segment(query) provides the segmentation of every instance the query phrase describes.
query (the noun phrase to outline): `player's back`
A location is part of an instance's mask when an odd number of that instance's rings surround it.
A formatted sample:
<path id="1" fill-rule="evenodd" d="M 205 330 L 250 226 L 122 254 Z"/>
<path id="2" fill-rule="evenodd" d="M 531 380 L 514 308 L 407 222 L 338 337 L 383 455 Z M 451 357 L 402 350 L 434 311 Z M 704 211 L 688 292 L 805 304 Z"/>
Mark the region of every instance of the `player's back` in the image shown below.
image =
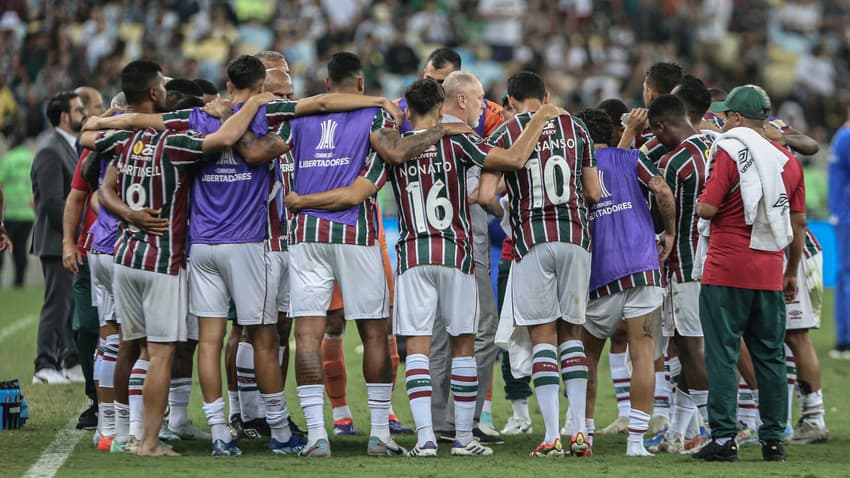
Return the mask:
<path id="1" fill-rule="evenodd" d="M 668 273 L 680 282 L 690 281 L 695 253 L 699 237 L 697 226 L 696 203 L 705 185 L 707 174 L 707 159 L 711 146 L 711 140 L 703 134 L 696 134 L 687 138 L 678 146 L 662 157 L 658 165 L 675 197 L 677 208 L 677 244 L 671 252 L 668 264 Z"/>
<path id="2" fill-rule="evenodd" d="M 400 273 L 416 265 L 427 264 L 444 265 L 458 268 L 465 272 L 470 272 L 472 267 L 471 224 L 467 199 L 466 171 L 471 163 L 466 158 L 459 158 L 455 150 L 463 146 L 451 137 L 443 137 L 440 141 L 415 157 L 397 166 L 390 167 L 390 175 L 399 210 L 399 240 L 397 246 Z M 404 136 L 416 133 L 408 132 Z"/>
<path id="3" fill-rule="evenodd" d="M 115 247 L 116 263 L 133 268 L 175 275 L 185 262 L 185 247 L 188 229 L 189 197 L 190 177 L 184 166 L 194 162 L 193 158 L 183 158 L 181 149 L 198 148 L 197 141 L 189 134 L 172 130 L 157 131 L 150 129 L 128 132 L 123 141 L 125 145 L 115 164 L 118 171 L 119 192 L 122 199 L 133 211 L 147 208 L 159 210 L 159 217 L 170 219 L 167 231 L 159 236 L 150 235 L 132 226 L 122 226 Z M 194 142 L 190 148 L 188 141 Z"/>
<path id="4" fill-rule="evenodd" d="M 576 118 L 566 115 L 547 122 L 531 156 L 522 168 L 514 172 L 505 173 L 505 179 L 511 205 L 511 225 L 514 232 L 515 246 L 515 256 L 521 257 L 534 245 L 545 242 L 566 242 L 575 244 L 589 250 L 591 241 L 588 225 L 588 209 L 583 195 L 582 168 L 595 167 L 593 145 L 585 126 Z M 532 113 L 523 113 L 502 125 L 490 138 L 489 142 L 495 146 L 506 148 L 515 142 L 532 117 Z"/>

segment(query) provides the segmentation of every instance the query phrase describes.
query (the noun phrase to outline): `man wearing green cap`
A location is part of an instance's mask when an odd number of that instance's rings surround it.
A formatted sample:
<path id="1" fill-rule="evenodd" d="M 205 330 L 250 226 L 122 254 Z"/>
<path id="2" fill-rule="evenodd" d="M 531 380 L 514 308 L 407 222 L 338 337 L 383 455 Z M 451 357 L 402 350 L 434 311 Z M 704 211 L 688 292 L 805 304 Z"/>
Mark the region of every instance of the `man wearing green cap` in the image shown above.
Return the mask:
<path id="1" fill-rule="evenodd" d="M 712 441 L 694 457 L 708 461 L 737 461 L 735 408 L 738 379 L 736 367 L 743 337 L 753 358 L 759 386 L 762 426 L 758 429 L 765 461 L 784 461 L 785 455 L 781 439 L 785 427 L 787 404 L 784 350 L 785 318 L 785 299 L 796 294 L 796 272 L 802 250 L 805 222 L 805 195 L 801 166 L 787 152 L 777 148 L 764 138 L 764 123 L 770 112 L 770 102 L 765 92 L 757 86 L 748 85 L 734 88 L 723 102 L 712 106 L 726 114 L 726 122 L 710 153 L 708 178 L 697 208 L 699 217 L 710 221 L 710 239 L 702 271 L 702 285 L 700 293 L 700 316 L 705 338 L 705 357 L 710 389 L 708 403 Z M 787 268 L 783 268 L 784 248 L 791 245 Z"/>

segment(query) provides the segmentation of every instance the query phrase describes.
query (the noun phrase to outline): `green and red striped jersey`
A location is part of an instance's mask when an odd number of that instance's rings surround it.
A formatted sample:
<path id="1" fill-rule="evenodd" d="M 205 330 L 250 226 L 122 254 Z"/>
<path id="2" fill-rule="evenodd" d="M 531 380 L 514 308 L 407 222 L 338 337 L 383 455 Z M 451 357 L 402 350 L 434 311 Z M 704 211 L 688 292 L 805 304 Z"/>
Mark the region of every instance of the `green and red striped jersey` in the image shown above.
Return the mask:
<path id="1" fill-rule="evenodd" d="M 583 194 L 582 178 L 582 168 L 596 167 L 593 145 L 584 123 L 574 117 L 565 115 L 546 123 L 533 153 L 521 169 L 504 173 L 511 210 L 511 226 L 513 231 L 514 259 L 520 260 L 534 245 L 547 242 L 564 242 L 576 244 L 587 250 L 591 251 L 591 239 L 588 223 L 588 211 Z M 523 113 L 499 127 L 488 140 L 491 145 L 507 149 L 515 142 L 532 118 L 532 113 Z"/>
<path id="2" fill-rule="evenodd" d="M 288 251 L 288 222 L 292 218 L 285 206 L 283 200 L 291 190 L 292 176 L 294 169 L 294 160 L 290 151 L 271 162 L 271 166 L 273 173 L 270 183 L 267 229 L 267 242 L 271 252 Z"/>
<path id="3" fill-rule="evenodd" d="M 662 157 L 659 165 L 676 201 L 677 238 L 667 264 L 667 277 L 676 279 L 679 283 L 691 281 L 695 253 L 699 237 L 697 226 L 696 203 L 704 187 L 706 180 L 706 164 L 711 145 L 710 139 L 700 133 L 687 138 L 677 147 Z"/>
<path id="4" fill-rule="evenodd" d="M 484 165 L 488 152 L 493 148 L 476 135 L 462 134 L 443 138 L 419 155 L 400 165 L 384 165 L 385 174 L 376 184 L 379 188 L 387 178 L 391 182 L 399 210 L 399 239 L 396 246 L 398 261 L 398 275 L 417 265 L 440 265 L 457 268 L 465 273 L 473 272 L 472 227 L 467 196 L 466 173 L 469 168 Z M 384 163 L 376 155 L 374 161 Z M 408 136 L 416 132 L 407 132 L 402 136 Z"/>
<path id="5" fill-rule="evenodd" d="M 194 132 L 160 131 L 147 129 L 135 131 L 119 131 L 109 135 L 101 135 L 96 142 L 96 150 L 102 154 L 111 154 L 114 158 L 112 163 L 118 170 L 119 197 L 132 209 L 152 208 L 161 210 L 159 217 L 169 219 L 168 231 L 160 236 L 148 235 L 132 225 L 121 223 L 115 247 L 115 262 L 130 268 L 165 274 L 176 275 L 185 265 L 191 179 L 187 167 L 203 159 L 203 135 Z"/>
<path id="6" fill-rule="evenodd" d="M 589 299 L 593 300 L 624 291 L 628 289 L 640 286 L 663 286 L 661 274 L 659 270 L 646 271 L 638 272 L 611 282 L 589 293 Z"/>
<path id="7" fill-rule="evenodd" d="M 645 143 L 639 148 L 654 165 L 658 165 L 663 156 L 669 152 L 669 151 L 655 136 L 650 133 Z"/>
<path id="8" fill-rule="evenodd" d="M 819 242 L 810 229 L 807 228 L 806 233 L 805 243 L 804 247 L 803 252 L 805 258 L 809 258 L 822 252 L 822 247 Z"/>

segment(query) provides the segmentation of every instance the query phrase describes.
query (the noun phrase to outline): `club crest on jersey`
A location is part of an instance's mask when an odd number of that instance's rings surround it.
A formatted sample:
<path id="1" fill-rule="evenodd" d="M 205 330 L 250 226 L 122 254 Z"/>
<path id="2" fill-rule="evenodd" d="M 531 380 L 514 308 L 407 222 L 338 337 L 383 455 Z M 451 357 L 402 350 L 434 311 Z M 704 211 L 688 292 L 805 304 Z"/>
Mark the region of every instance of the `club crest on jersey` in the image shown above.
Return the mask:
<path id="1" fill-rule="evenodd" d="M 334 137 L 335 131 L 338 127 L 338 123 L 330 118 L 321 122 L 321 138 L 315 149 L 322 150 L 335 149 Z"/>

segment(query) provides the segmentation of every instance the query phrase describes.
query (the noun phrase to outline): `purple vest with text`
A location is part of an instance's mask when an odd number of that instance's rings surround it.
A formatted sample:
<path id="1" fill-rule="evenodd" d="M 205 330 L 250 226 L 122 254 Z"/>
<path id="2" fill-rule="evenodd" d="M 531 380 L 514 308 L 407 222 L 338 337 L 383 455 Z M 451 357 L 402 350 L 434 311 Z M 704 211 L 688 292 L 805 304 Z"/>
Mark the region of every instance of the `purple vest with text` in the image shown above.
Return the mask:
<path id="1" fill-rule="evenodd" d="M 373 119 L 381 111 L 376 108 L 367 108 L 349 112 L 300 117 L 291 120 L 292 144 L 295 167 L 293 183 L 293 190 L 300 195 L 322 192 L 351 185 L 359 175 L 371 151 L 370 136 Z M 346 210 L 330 211 L 307 209 L 301 213 L 352 226 L 357 223 L 359 209 L 363 206 L 359 205 Z"/>
<path id="2" fill-rule="evenodd" d="M 194 178 L 192 186 L 190 221 L 190 242 L 204 244 L 231 244 L 263 242 L 266 236 L 267 204 L 271 171 L 269 165 L 250 166 L 230 148 L 216 155 L 217 159 L 203 162 Z M 196 108 L 191 114 L 189 121 L 190 128 L 205 134 L 215 132 L 221 126 L 221 120 L 211 116 Z M 268 131 L 265 108 L 261 108 L 252 121 L 248 130 L 258 137 L 264 136 Z M 242 104 L 235 106 L 233 111 L 238 111 Z"/>
<path id="3" fill-rule="evenodd" d="M 115 243 L 117 235 L 118 220 L 115 216 L 108 212 L 105 207 L 101 207 L 98 212 L 97 218 L 92 224 L 89 231 L 92 237 L 91 250 L 103 254 L 113 255 Z M 98 184 L 102 185 L 106 170 L 109 163 L 109 159 L 100 159 L 100 172 Z"/>
<path id="4" fill-rule="evenodd" d="M 638 151 L 613 148 L 601 148 L 596 150 L 598 172 L 603 194 L 599 202 L 590 208 L 590 228 L 594 242 L 589 290 L 593 291 L 614 281 L 638 272 L 658 270 L 659 266 L 653 223 L 646 197 L 637 178 Z"/>

